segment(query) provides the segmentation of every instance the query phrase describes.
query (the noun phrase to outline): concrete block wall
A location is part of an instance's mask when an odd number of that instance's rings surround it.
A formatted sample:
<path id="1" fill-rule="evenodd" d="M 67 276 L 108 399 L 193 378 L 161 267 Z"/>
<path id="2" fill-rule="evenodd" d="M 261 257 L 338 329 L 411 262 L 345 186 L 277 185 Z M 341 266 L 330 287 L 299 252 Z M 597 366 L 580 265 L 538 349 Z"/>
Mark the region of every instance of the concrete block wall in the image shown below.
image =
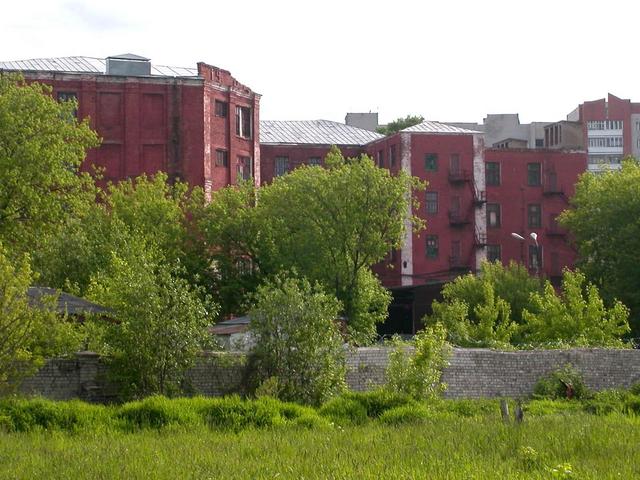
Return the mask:
<path id="1" fill-rule="evenodd" d="M 485 349 L 470 349 L 454 348 L 442 380 L 448 385 L 444 397 L 453 398 L 509 397 L 514 398 L 526 397 L 530 395 L 537 380 L 545 374 L 569 364 L 582 373 L 587 386 L 594 390 L 618 387 L 628 387 L 640 381 L 640 350 L 579 349 L 567 350 L 540 350 L 508 352 Z M 71 359 L 52 359 L 37 374 L 22 383 L 21 392 L 28 395 L 41 395 L 52 399 L 63 400 L 74 398 L 97 402 L 113 399 L 116 392 L 106 383 L 107 368 L 97 355 L 89 352 L 81 352 Z M 242 393 L 246 376 L 246 358 L 243 353 L 228 353 L 210 352 L 202 355 L 186 376 L 193 393 L 208 396 L 219 396 L 235 393 Z M 385 373 L 388 362 L 389 349 L 384 347 L 371 347 L 348 350 L 346 384 L 354 391 L 365 391 L 385 383 Z"/>

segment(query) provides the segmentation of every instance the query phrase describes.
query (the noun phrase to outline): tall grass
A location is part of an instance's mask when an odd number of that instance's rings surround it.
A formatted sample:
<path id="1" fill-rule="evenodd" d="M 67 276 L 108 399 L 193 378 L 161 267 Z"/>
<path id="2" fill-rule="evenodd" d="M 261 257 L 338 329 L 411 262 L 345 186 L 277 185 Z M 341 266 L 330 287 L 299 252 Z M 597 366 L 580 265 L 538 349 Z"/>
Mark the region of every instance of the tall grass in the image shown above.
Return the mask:
<path id="1" fill-rule="evenodd" d="M 143 479 L 245 479 L 378 479 L 382 478 L 431 479 L 526 479 L 573 478 L 587 479 L 640 478 L 640 423 L 637 418 L 615 414 L 603 417 L 577 413 L 567 416 L 530 417 L 523 425 L 504 425 L 499 419 L 483 417 L 441 418 L 419 424 L 390 427 L 374 421 L 362 426 L 325 429 L 276 428 L 216 431 L 202 428 L 190 433 L 187 429 L 140 430 L 136 433 L 113 432 L 72 435 L 41 431 L 0 435 L 0 479 L 47 478 L 101 479 L 112 478 Z"/>

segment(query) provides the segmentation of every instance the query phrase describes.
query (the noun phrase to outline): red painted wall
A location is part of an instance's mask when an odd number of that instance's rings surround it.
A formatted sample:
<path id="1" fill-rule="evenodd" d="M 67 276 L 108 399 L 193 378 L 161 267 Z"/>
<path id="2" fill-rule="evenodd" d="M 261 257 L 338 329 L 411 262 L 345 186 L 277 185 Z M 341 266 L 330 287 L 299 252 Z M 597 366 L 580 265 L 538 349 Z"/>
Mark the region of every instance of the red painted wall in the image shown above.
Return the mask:
<path id="1" fill-rule="evenodd" d="M 575 192 L 574 186 L 579 176 L 587 167 L 587 152 L 569 152 L 537 149 L 533 150 L 517 150 L 489 149 L 485 152 L 485 162 L 496 162 L 500 164 L 500 186 L 487 186 L 487 203 L 499 203 L 501 210 L 501 226 L 497 228 L 487 228 L 487 236 L 488 244 L 501 245 L 501 260 L 505 264 L 512 260 L 529 265 L 528 245 L 534 245 L 529 236 L 531 232 L 536 232 L 543 251 L 542 272 L 546 277 L 557 277 L 564 266 L 573 266 L 577 254 L 569 244 L 566 232 L 555 224 L 554 217 L 568 207 L 568 200 Z M 529 228 L 528 223 L 528 208 L 529 204 L 541 204 L 542 224 L 540 228 Z M 540 163 L 542 186 L 528 186 L 527 175 L 528 163 Z M 527 239 L 523 242 L 511 236 L 512 231 L 521 235 Z M 552 185 L 553 171 L 556 176 L 556 189 Z"/>

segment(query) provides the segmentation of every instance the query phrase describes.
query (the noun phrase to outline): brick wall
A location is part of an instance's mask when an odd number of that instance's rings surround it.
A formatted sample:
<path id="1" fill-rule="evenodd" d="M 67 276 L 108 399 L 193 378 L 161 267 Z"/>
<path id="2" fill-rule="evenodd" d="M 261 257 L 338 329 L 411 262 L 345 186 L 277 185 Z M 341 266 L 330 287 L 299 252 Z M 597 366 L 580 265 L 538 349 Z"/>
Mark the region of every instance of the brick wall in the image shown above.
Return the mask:
<path id="1" fill-rule="evenodd" d="M 454 349 L 448 366 L 443 373 L 443 380 L 448 386 L 445 396 L 449 398 L 508 397 L 524 397 L 531 394 L 533 386 L 541 376 L 568 363 L 581 372 L 588 387 L 594 390 L 617 387 L 627 387 L 640 381 L 640 350 L 584 349 L 506 352 L 484 349 Z M 114 398 L 114 390 L 106 384 L 106 368 L 97 355 L 87 352 L 81 352 L 73 359 L 52 359 L 34 376 L 24 381 L 20 392 L 27 394 L 37 394 L 60 400 L 78 398 L 90 401 L 104 401 Z M 244 357 L 241 353 L 207 353 L 200 357 L 195 367 L 188 372 L 188 379 L 193 392 L 209 396 L 218 396 L 242 391 L 245 374 Z M 352 390 L 363 391 L 384 383 L 388 354 L 388 349 L 380 347 L 371 347 L 349 351 L 347 358 L 347 384 Z"/>

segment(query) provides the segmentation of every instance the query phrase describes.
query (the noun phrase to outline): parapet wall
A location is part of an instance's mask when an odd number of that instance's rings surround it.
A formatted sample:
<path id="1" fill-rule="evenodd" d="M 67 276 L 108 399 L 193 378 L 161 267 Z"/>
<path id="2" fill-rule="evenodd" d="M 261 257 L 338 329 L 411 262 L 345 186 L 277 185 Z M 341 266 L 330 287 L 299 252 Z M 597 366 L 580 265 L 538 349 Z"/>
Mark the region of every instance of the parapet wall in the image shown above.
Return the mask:
<path id="1" fill-rule="evenodd" d="M 579 349 L 567 350 L 540 350 L 507 352 L 484 349 L 467 349 L 455 348 L 452 353 L 449 365 L 443 373 L 443 380 L 447 385 L 445 396 L 449 398 L 509 397 L 525 397 L 531 394 L 536 381 L 542 376 L 569 363 L 582 373 L 587 386 L 594 390 L 618 387 L 628 387 L 640 381 L 640 350 Z M 107 401 L 114 398 L 116 392 L 107 384 L 107 368 L 97 355 L 89 352 L 81 352 L 71 359 L 52 359 L 34 376 L 25 380 L 21 387 L 21 393 L 40 395 L 50 398 L 63 400 L 77 398 L 89 401 Z M 242 391 L 246 374 L 243 353 L 218 353 L 210 352 L 202 355 L 188 374 L 188 380 L 194 392 L 208 396 L 219 396 Z M 373 388 L 384 383 L 389 349 L 384 347 L 370 347 L 349 351 L 347 355 L 347 384 L 352 390 L 361 391 Z"/>

